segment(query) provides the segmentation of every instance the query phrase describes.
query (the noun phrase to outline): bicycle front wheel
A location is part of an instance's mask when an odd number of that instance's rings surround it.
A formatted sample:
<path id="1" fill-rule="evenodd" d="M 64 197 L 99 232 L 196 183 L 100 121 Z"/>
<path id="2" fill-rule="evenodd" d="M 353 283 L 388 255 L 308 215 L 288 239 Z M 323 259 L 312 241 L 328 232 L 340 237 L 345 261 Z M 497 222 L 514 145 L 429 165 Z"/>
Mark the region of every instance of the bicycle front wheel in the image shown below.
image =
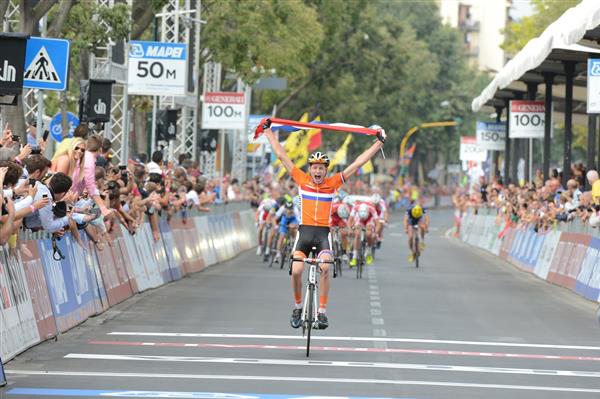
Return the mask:
<path id="1" fill-rule="evenodd" d="M 307 324 L 306 329 L 307 342 L 306 351 L 306 357 L 309 357 L 310 352 L 311 330 L 312 332 L 313 323 L 315 322 L 314 317 L 314 308 L 315 304 L 313 303 L 314 293 L 315 287 L 311 285 L 308 288 L 309 294 L 308 292 L 308 297 L 307 312 L 308 314 L 305 320 Z"/>

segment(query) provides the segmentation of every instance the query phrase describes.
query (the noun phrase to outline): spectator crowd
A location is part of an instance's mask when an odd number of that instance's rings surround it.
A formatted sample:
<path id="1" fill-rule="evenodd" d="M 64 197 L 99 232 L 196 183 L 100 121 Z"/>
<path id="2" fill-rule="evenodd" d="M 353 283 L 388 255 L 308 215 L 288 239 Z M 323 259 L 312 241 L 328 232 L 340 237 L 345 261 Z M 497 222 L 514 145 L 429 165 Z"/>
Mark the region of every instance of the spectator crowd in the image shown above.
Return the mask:
<path id="1" fill-rule="evenodd" d="M 453 202 L 456 210 L 455 221 L 457 228 L 456 234 L 459 234 L 460 220 L 463 214 L 470 208 L 476 213 L 481 209 L 490 209 L 497 214 L 497 224 L 505 223 L 514 227 L 530 228 L 542 232 L 556 227 L 560 224 L 578 220 L 593 227 L 600 227 L 600 182 L 598 171 L 594 170 L 586 171 L 582 164 L 574 164 L 571 168 L 571 178 L 563 184 L 563 173 L 555 169 L 551 171 L 549 180 L 544 181 L 540 170 L 537 170 L 533 182 L 528 182 L 521 186 L 513 184 L 503 184 L 502 179 L 494 179 L 489 182 L 483 177 L 469 190 L 463 187 L 457 189 L 453 196 Z"/>
<path id="2" fill-rule="evenodd" d="M 244 200 L 258 203 L 258 183 L 254 179 L 242 184 L 228 177 L 208 179 L 202 175 L 197 163 L 183 153 L 176 162 L 166 161 L 162 151 L 155 151 L 148 160 L 147 154 L 139 154 L 120 166 L 115 163 L 112 156 L 111 141 L 89 130 L 87 126 L 81 125 L 76 128 L 72 138 L 66 138 L 57 144 L 53 158 L 45 158 L 46 140 L 35 141 L 35 126 L 29 125 L 26 143 L 21 144 L 21 137 L 6 129 L 2 133 L 0 140 L 0 202 L 1 206 L 0 229 L 0 244 L 26 251 L 26 247 L 18 242 L 22 230 L 43 231 L 52 235 L 56 241 L 69 231 L 76 242 L 85 248 L 81 236 L 85 234 L 98 250 L 103 250 L 106 245 L 111 245 L 110 232 L 120 223 L 132 234 L 146 221 L 150 223 L 155 241 L 160 239 L 158 224 L 161 216 L 169 218 L 179 213 L 184 221 L 190 209 L 209 213 L 209 204 Z"/>

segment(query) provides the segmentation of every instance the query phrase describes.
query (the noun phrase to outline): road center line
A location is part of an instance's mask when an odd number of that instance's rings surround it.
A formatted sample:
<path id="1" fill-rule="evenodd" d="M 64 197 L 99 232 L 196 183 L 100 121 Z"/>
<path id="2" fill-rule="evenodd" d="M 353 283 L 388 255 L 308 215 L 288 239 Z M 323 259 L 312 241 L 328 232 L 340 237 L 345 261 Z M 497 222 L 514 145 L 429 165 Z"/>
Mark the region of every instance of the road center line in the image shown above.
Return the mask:
<path id="1" fill-rule="evenodd" d="M 527 375 L 545 375 L 571 377 L 583 377 L 600 378 L 600 372 L 539 369 L 492 367 L 485 367 L 442 365 L 377 362 L 333 361 L 324 361 L 273 359 L 233 358 L 209 357 L 169 356 L 147 355 L 88 354 L 70 353 L 63 358 L 74 359 L 150 361 L 161 362 L 219 363 L 224 364 L 280 365 L 293 366 L 311 366 L 334 367 L 367 368 L 398 369 L 438 371 L 447 371 L 481 373 L 517 374 Z"/>
<path id="2" fill-rule="evenodd" d="M 476 352 L 421 349 L 383 348 L 351 347 L 311 346 L 311 351 L 355 352 L 399 353 L 423 354 L 429 355 L 467 356 L 482 357 L 498 357 L 524 359 L 542 359 L 565 360 L 590 361 L 600 361 L 600 357 L 561 355 L 524 354 L 510 353 Z M 118 341 L 90 341 L 89 344 L 98 345 L 144 346 L 165 347 L 208 348 L 247 349 L 266 349 L 289 350 L 305 350 L 306 346 L 280 345 L 236 344 L 199 343 L 191 345 L 187 343 L 167 342 L 140 342 Z"/>
<path id="3" fill-rule="evenodd" d="M 178 374 L 126 373 L 100 372 L 87 372 L 24 370 L 5 370 L 6 374 L 19 375 L 60 376 L 83 377 L 135 378 L 163 379 L 236 380 L 270 381 L 277 382 L 286 381 L 290 382 L 330 383 L 345 384 L 349 383 L 362 384 L 414 385 L 421 386 L 461 387 L 474 388 L 500 389 L 519 390 L 565 392 L 594 393 L 600 393 L 600 389 L 595 389 L 551 386 L 514 385 L 492 384 L 486 384 L 451 382 L 408 380 L 362 379 L 336 378 L 301 377 L 267 376 L 243 375 Z"/>
<path id="4" fill-rule="evenodd" d="M 587 350 L 600 351 L 600 347 L 596 346 L 562 345 L 501 342 L 471 341 L 422 339 L 382 337 L 355 337 L 333 336 L 315 336 L 310 339 L 312 340 L 341 341 L 380 341 L 391 342 L 414 343 L 437 344 L 465 345 L 486 346 L 522 347 L 533 348 L 564 349 Z M 267 339 L 298 340 L 306 340 L 301 335 L 291 335 L 225 334 L 193 333 L 175 333 L 153 332 L 111 332 L 106 335 L 135 336 L 174 337 L 205 338 L 224 338 Z"/>

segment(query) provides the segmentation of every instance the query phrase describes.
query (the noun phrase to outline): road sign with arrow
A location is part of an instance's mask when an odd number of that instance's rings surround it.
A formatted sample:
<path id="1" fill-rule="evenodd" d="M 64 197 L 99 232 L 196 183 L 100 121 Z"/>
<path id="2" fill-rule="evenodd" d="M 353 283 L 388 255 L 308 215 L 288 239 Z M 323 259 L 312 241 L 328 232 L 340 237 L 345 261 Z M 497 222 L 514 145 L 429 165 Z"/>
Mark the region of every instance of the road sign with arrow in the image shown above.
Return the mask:
<path id="1" fill-rule="evenodd" d="M 50 90 L 62 91 L 66 90 L 68 82 L 69 56 L 70 44 L 69 40 L 32 37 L 27 41 L 27 48 L 25 60 L 24 83 L 23 87 Z"/>

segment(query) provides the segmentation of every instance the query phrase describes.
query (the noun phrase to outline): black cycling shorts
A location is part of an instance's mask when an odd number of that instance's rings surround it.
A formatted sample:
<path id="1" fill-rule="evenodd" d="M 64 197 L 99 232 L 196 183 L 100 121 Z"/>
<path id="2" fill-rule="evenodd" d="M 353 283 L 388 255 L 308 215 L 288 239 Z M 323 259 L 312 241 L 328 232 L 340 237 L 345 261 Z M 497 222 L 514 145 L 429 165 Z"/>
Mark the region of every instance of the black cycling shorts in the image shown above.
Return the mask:
<path id="1" fill-rule="evenodd" d="M 299 251 L 303 253 L 307 258 L 314 247 L 316 248 L 314 255 L 319 256 L 324 251 L 331 253 L 332 249 L 330 231 L 329 227 L 318 226 L 300 225 L 296 237 L 294 248 L 294 252 Z"/>

